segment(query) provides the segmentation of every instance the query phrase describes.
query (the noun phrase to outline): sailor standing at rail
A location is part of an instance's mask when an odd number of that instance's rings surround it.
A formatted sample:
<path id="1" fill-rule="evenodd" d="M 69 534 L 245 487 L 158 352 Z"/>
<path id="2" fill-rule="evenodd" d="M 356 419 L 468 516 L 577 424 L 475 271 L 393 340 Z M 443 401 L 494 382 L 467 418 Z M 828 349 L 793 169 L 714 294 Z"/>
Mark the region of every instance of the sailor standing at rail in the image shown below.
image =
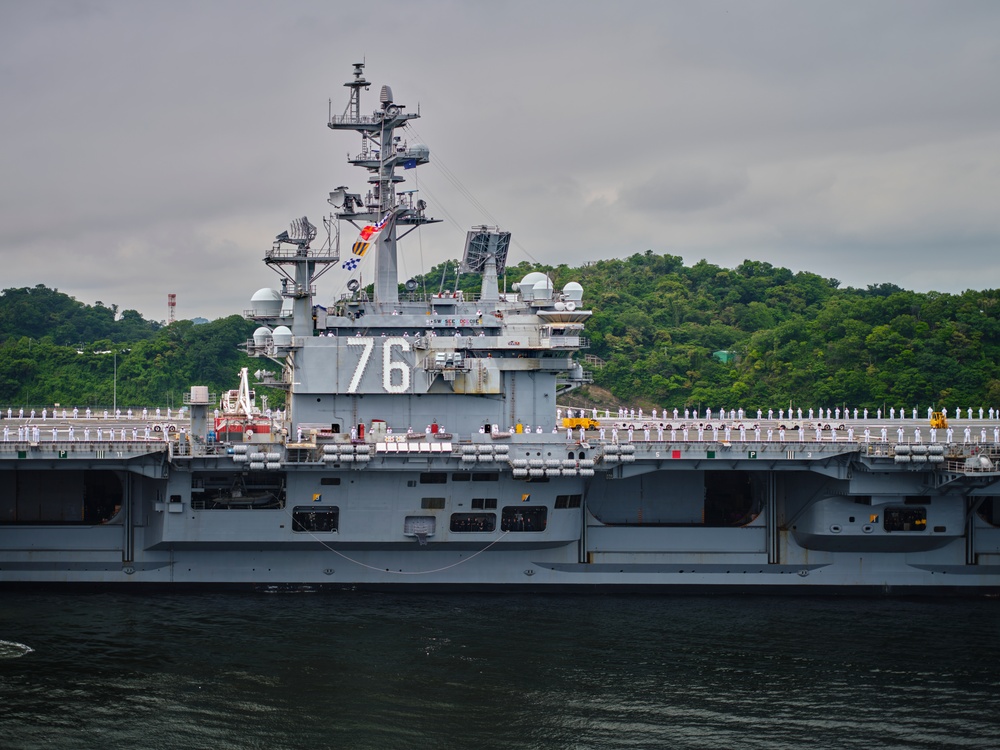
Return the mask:
<path id="1" fill-rule="evenodd" d="M 8 442 L 9 441 L 9 437 L 10 431 L 9 426 L 5 425 L 3 429 L 3 438 L 4 442 Z"/>
<path id="2" fill-rule="evenodd" d="M 935 444 L 937 441 L 937 429 L 934 427 L 930 427 L 930 443 Z"/>
<path id="3" fill-rule="evenodd" d="M 897 434 L 898 438 L 897 442 L 902 443 L 903 441 L 903 437 L 904 431 L 901 425 L 897 430 Z"/>
<path id="4" fill-rule="evenodd" d="M 618 430 L 616 426 L 613 426 L 611 433 L 611 442 L 616 445 L 619 443 L 618 434 Z"/>
<path id="5" fill-rule="evenodd" d="M 659 423 L 657 429 L 657 441 L 662 442 L 664 438 L 664 434 L 663 423 Z"/>
<path id="6" fill-rule="evenodd" d="M 964 444 L 967 444 L 971 442 L 971 428 L 967 425 L 964 430 Z"/>
<path id="7" fill-rule="evenodd" d="M 948 443 L 953 442 L 954 431 L 952 427 L 948 427 L 946 431 L 946 439 Z"/>
<path id="8" fill-rule="evenodd" d="M 870 443 L 870 429 L 867 425 L 864 431 L 864 439 L 865 443 Z"/>
<path id="9" fill-rule="evenodd" d="M 922 443 L 921 432 L 918 425 L 914 430 L 914 441 L 917 445 Z"/>
<path id="10" fill-rule="evenodd" d="M 599 429 L 599 439 L 601 442 L 605 442 L 606 430 L 605 428 L 602 424 Z"/>
<path id="11" fill-rule="evenodd" d="M 822 432 L 821 431 L 821 427 L 818 423 L 815 428 L 815 440 L 816 442 L 820 442 L 822 438 L 821 437 Z"/>
<path id="12" fill-rule="evenodd" d="M 847 433 L 847 436 L 848 442 L 854 442 L 854 430 L 853 426 L 849 426 Z"/>
<path id="13" fill-rule="evenodd" d="M 804 434 L 804 428 L 802 424 L 800 424 L 798 428 L 798 436 L 799 442 L 803 442 L 805 441 Z"/>

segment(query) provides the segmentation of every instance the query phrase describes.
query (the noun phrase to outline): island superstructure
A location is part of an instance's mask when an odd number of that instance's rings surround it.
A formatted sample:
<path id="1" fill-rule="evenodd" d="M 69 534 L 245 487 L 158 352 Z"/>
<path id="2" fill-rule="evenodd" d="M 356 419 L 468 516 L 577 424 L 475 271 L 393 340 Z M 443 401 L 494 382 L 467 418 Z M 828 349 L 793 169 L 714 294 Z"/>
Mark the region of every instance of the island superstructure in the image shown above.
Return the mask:
<path id="1" fill-rule="evenodd" d="M 409 139 L 407 124 L 417 117 L 382 85 L 375 108 L 366 111 L 364 65 L 356 64 L 344 113 L 328 117 L 329 129 L 357 133 L 362 145 L 347 161 L 368 175 L 365 189 L 333 188 L 325 242 L 305 216 L 295 220 L 262 253 L 280 284 L 256 291 L 246 314 L 260 324 L 245 349 L 261 361 L 257 382 L 286 391 L 286 410 L 264 429 L 229 430 L 219 441 L 207 389 L 194 386 L 189 397 L 190 427 L 151 441 L 11 441 L 0 448 L 0 583 L 332 589 L 593 590 L 939 593 L 979 594 L 1000 592 L 1000 476 L 995 442 L 927 442 L 874 431 L 850 440 L 834 424 L 829 439 L 814 439 L 815 424 L 793 419 L 769 440 L 726 419 L 660 419 L 651 437 L 565 426 L 557 416 L 556 396 L 589 381 L 577 355 L 586 348 L 586 290 L 574 282 L 557 289 L 544 273 L 532 273 L 501 290 L 511 233 L 495 226 L 476 226 L 467 233 L 462 270 L 483 277 L 479 294 L 424 290 L 398 274 L 406 236 L 438 221 L 404 178 L 431 161 L 430 149 Z M 345 293 L 326 305 L 319 286 L 329 271 L 352 274 Z"/>

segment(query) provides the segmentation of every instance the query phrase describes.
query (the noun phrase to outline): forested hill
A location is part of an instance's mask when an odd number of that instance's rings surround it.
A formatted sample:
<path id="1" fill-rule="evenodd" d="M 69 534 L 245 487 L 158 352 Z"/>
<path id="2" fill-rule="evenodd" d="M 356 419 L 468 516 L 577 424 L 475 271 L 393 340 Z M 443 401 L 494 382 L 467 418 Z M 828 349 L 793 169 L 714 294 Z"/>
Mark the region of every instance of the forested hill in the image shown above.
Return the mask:
<path id="1" fill-rule="evenodd" d="M 198 326 L 189 321 L 178 321 L 167 327 L 144 319 L 135 311 L 127 310 L 119 314 L 116 306 L 86 305 L 62 293 L 40 285 L 32 288 L 8 289 L 0 293 L 0 406 L 68 404 L 79 406 L 111 406 L 117 384 L 117 403 L 122 406 L 179 405 L 192 384 L 207 385 L 215 393 L 237 387 L 239 368 L 252 362 L 236 348 L 250 337 L 255 325 L 236 315 Z"/>
<path id="2" fill-rule="evenodd" d="M 584 286 L 584 307 L 595 311 L 587 326 L 591 353 L 605 362 L 593 369 L 595 383 L 611 391 L 620 403 L 635 405 L 772 408 L 790 403 L 804 406 L 914 407 L 1000 405 L 1000 290 L 968 291 L 961 294 L 917 293 L 884 283 L 863 289 L 841 288 L 838 281 L 750 260 L 731 270 L 702 261 L 686 267 L 679 257 L 648 252 L 622 260 L 601 260 L 578 268 L 520 264 L 507 270 L 510 284 L 536 269 L 548 272 L 557 289 L 574 280 Z M 0 404 L 111 404 L 114 354 L 117 350 L 119 404 L 176 404 L 192 384 L 207 384 L 215 393 L 235 386 L 238 368 L 252 363 L 236 347 L 251 336 L 254 324 L 235 315 L 198 326 L 184 320 L 164 328 L 131 310 L 118 314 L 116 306 L 87 305 L 41 285 L 30 289 L 9 289 L 0 293 Z M 456 286 L 452 264 L 432 269 L 422 280 L 429 291 Z M 458 287 L 478 293 L 479 276 L 462 276 Z"/>
<path id="3" fill-rule="evenodd" d="M 968 291 L 961 294 L 916 293 L 891 284 L 872 285 L 865 289 L 841 288 L 839 281 L 750 260 L 730 270 L 702 261 L 686 267 L 680 257 L 645 252 L 623 260 L 603 260 L 577 268 L 521 264 L 507 270 L 509 284 L 535 269 L 548 272 L 558 290 L 571 280 L 584 286 L 584 308 L 595 311 L 587 327 L 591 353 L 607 362 L 593 370 L 595 381 L 624 403 L 721 408 L 778 406 L 790 403 L 806 406 L 919 406 L 1000 405 L 1000 290 Z M 439 266 L 425 277 L 435 292 L 446 270 Z M 461 288 L 477 292 L 479 278 L 461 278 Z M 732 352 L 735 357 L 728 364 L 715 357 L 714 352 Z"/>
<path id="4" fill-rule="evenodd" d="M 93 306 L 84 304 L 65 294 L 41 285 L 30 288 L 11 288 L 0 291 L 0 343 L 13 339 L 24 337 L 40 340 L 47 337 L 56 345 L 76 345 L 104 339 L 116 342 L 128 342 L 151 338 L 160 327 L 159 323 L 145 320 L 136 310 L 125 310 L 119 315 L 118 305 L 108 307 L 99 301 Z"/>

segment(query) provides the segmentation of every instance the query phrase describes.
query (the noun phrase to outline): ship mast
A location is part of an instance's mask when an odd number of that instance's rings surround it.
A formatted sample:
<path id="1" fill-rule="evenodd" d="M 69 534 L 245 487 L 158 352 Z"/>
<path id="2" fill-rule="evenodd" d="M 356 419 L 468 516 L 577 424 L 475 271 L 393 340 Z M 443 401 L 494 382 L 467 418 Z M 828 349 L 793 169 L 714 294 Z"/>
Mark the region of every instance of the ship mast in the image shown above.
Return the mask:
<path id="1" fill-rule="evenodd" d="M 396 174 L 397 167 L 414 168 L 429 162 L 429 150 L 420 144 L 408 146 L 395 130 L 404 127 L 409 120 L 418 118 L 420 113 L 404 112 L 404 106 L 394 102 L 391 87 L 382 85 L 379 97 L 380 108 L 369 115 L 361 115 L 361 92 L 371 85 L 364 77 L 364 63 L 354 63 L 354 79 L 344 84 L 350 91 L 350 98 L 343 115 L 330 117 L 328 127 L 334 130 L 354 130 L 362 136 L 361 153 L 348 157 L 349 164 L 368 169 L 370 190 L 364 195 L 347 193 L 343 187 L 330 195 L 338 221 L 347 221 L 360 230 L 359 222 L 374 224 L 393 214 L 372 251 L 376 253 L 374 289 L 375 302 L 390 305 L 398 303 L 397 227 L 434 223 L 440 220 L 424 217 L 425 202 L 413 200 L 413 191 L 397 194 L 396 185 L 405 179 Z"/>

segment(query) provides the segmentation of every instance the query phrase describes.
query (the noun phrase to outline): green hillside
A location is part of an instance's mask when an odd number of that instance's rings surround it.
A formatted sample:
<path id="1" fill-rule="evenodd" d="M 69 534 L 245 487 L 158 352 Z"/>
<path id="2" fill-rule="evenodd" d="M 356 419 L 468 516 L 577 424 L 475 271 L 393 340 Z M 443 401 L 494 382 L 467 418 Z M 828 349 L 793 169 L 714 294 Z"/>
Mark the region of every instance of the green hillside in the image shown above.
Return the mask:
<path id="1" fill-rule="evenodd" d="M 587 327 L 591 353 L 605 362 L 593 369 L 595 384 L 623 404 L 765 409 L 786 404 L 809 406 L 907 407 L 1000 405 L 1000 290 L 968 291 L 961 294 L 917 293 L 885 283 L 863 289 L 841 288 L 838 281 L 749 260 L 730 270 L 702 261 L 686 267 L 679 257 L 648 252 L 620 260 L 605 260 L 578 267 L 519 264 L 506 272 L 510 284 L 534 269 L 548 272 L 557 289 L 574 280 L 584 286 L 584 307 L 595 311 Z M 199 326 L 185 320 L 166 327 L 99 302 L 91 307 L 42 285 L 0 292 L 0 404 L 45 404 L 106 405 L 112 402 L 116 351 L 118 371 L 118 403 L 123 405 L 178 404 L 191 384 L 206 384 L 215 392 L 235 387 L 238 368 L 257 365 L 236 348 L 253 334 L 254 324 L 234 315 Z M 430 291 L 456 287 L 453 263 L 436 267 L 418 281 Z M 478 293 L 480 277 L 462 276 L 457 287 Z"/>
<path id="2" fill-rule="evenodd" d="M 584 286 L 584 307 L 595 312 L 587 326 L 591 353 L 607 363 L 594 369 L 594 381 L 624 403 L 719 408 L 764 408 L 791 403 L 804 406 L 919 406 L 1000 405 L 1000 290 L 968 291 L 958 295 L 907 291 L 891 284 L 870 285 L 867 289 L 841 288 L 839 281 L 749 260 L 730 270 L 702 261 L 686 267 L 680 257 L 645 252 L 623 260 L 603 260 L 577 268 L 520 264 L 507 270 L 510 285 L 534 269 L 548 272 L 558 290 L 571 280 Z M 438 266 L 425 277 L 436 292 L 443 274 L 454 285 L 454 274 Z M 461 278 L 460 287 L 478 292 L 479 278 Z"/>
<path id="3" fill-rule="evenodd" d="M 62 293 L 40 285 L 33 288 L 8 289 L 0 293 L 0 405 L 42 405 L 109 406 L 113 403 L 117 372 L 117 402 L 120 406 L 179 405 L 192 384 L 206 385 L 216 393 L 236 387 L 239 368 L 254 363 L 236 348 L 250 337 L 255 325 L 236 315 L 200 325 L 181 320 L 167 327 L 144 319 L 132 309 L 119 313 L 116 306 L 86 305 Z"/>

